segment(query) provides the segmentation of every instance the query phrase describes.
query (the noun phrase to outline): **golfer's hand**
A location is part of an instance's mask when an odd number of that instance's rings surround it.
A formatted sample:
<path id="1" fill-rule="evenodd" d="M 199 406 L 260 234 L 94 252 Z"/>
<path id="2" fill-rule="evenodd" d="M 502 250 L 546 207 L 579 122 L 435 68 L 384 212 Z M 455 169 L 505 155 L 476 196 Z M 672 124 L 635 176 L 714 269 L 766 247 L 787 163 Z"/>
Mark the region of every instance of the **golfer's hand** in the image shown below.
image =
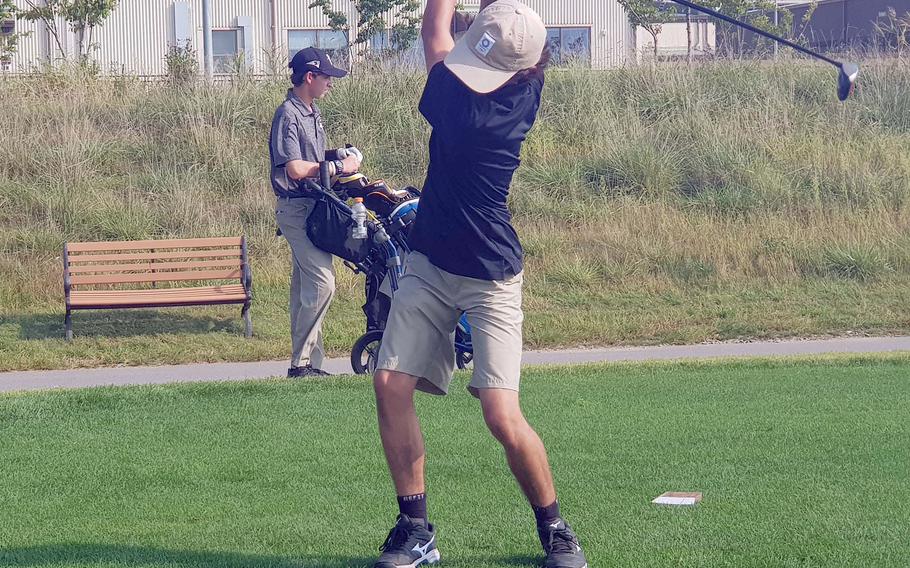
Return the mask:
<path id="1" fill-rule="evenodd" d="M 455 35 L 465 32 L 473 22 L 475 15 L 464 12 L 460 12 L 456 11 L 453 22 L 453 31 Z"/>
<path id="2" fill-rule="evenodd" d="M 359 149 L 352 145 L 345 147 L 346 152 L 353 155 L 357 157 L 362 164 L 364 157 L 362 153 Z"/>
<path id="3" fill-rule="evenodd" d="M 351 154 L 346 157 L 342 160 L 344 167 L 343 169 L 344 173 L 353 173 L 358 172 L 361 164 L 361 160 L 355 155 Z"/>
<path id="4" fill-rule="evenodd" d="M 364 159 L 363 155 L 359 149 L 352 145 L 348 145 L 345 147 L 336 149 L 335 151 L 338 158 L 342 160 L 350 155 L 354 155 L 362 162 Z"/>

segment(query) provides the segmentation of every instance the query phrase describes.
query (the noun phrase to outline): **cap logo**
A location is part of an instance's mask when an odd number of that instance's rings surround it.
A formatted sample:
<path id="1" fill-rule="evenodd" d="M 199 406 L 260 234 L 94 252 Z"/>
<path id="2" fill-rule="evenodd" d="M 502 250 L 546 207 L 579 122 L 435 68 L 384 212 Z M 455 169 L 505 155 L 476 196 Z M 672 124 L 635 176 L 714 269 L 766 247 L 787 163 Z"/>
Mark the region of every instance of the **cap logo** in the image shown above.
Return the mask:
<path id="1" fill-rule="evenodd" d="M 305 64 L 318 68 L 320 68 L 320 61 L 318 60 L 311 60 L 313 61 L 309 61 Z"/>
<path id="2" fill-rule="evenodd" d="M 475 50 L 482 56 L 487 56 L 494 46 L 496 41 L 489 33 L 485 32 L 482 37 L 475 46 Z"/>

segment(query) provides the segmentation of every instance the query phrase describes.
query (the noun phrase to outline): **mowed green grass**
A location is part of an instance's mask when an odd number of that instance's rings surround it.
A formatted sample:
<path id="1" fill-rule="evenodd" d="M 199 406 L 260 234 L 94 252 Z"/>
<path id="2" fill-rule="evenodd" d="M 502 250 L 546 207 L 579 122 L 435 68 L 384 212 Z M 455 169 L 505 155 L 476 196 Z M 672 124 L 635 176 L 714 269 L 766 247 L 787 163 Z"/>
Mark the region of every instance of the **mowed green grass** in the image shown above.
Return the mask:
<path id="1" fill-rule="evenodd" d="M 910 553 L 910 355 L 748 362 L 593 366 L 528 370 L 523 379 L 523 407 L 548 447 L 564 511 L 587 549 L 591 566 L 906 566 Z M 16 567 L 153 567 L 158 568 L 369 567 L 397 512 L 380 447 L 369 380 L 338 376 L 331 379 L 97 389 L 0 396 L 0 565 Z M 447 398 L 420 397 L 417 404 L 427 440 L 430 513 L 438 528 L 445 567 L 534 567 L 539 559 L 532 515 L 509 474 L 499 445 L 486 433 L 477 402 L 459 387 Z M 696 508 L 674 509 L 650 505 L 651 498 L 667 490 L 703 491 L 705 500 Z"/>

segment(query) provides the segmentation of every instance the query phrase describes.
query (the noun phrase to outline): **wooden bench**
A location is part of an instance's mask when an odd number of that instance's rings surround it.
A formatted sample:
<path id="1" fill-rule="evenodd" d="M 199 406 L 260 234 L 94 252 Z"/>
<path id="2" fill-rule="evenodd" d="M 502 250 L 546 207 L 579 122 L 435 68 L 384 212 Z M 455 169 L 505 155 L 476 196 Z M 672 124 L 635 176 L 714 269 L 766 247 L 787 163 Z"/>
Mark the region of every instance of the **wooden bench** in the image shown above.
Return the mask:
<path id="1" fill-rule="evenodd" d="M 252 337 L 252 325 L 249 310 L 252 299 L 252 278 L 245 237 L 128 241 L 65 243 L 63 252 L 64 284 L 66 299 L 65 332 L 67 341 L 72 339 L 72 310 L 112 309 L 241 304 L 246 337 Z M 204 283 L 211 281 L 221 281 L 214 285 L 193 287 L 157 287 L 157 283 Z"/>

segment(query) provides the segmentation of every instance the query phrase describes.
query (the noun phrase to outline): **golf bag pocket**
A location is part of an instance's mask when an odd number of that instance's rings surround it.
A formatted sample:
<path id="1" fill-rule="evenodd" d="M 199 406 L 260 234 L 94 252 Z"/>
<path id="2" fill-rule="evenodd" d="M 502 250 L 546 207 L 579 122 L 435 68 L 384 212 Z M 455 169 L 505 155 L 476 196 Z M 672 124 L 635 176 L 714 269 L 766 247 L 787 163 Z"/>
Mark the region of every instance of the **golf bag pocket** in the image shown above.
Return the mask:
<path id="1" fill-rule="evenodd" d="M 360 263 L 369 255 L 372 242 L 372 230 L 368 223 L 368 237 L 364 239 L 355 239 L 351 237 L 354 221 L 349 212 L 337 204 L 325 198 L 318 198 L 307 220 L 306 227 L 307 234 L 312 243 L 319 248 L 343 259 L 355 263 Z"/>

